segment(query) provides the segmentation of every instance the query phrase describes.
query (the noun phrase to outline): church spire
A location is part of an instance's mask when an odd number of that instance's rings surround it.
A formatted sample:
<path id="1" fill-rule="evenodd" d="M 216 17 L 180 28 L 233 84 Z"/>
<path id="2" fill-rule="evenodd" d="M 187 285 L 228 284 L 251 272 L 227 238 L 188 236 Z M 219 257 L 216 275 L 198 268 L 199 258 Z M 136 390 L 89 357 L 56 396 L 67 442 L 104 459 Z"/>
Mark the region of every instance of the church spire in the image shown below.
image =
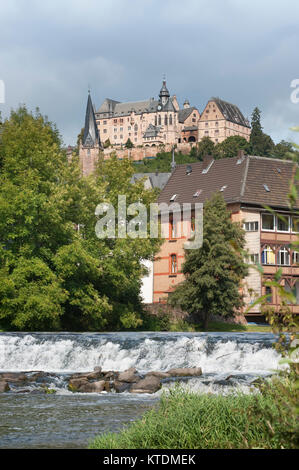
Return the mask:
<path id="1" fill-rule="evenodd" d="M 163 106 L 166 104 L 170 96 L 170 94 L 166 86 L 166 80 L 164 75 L 163 80 L 162 87 L 159 94 L 159 97 Z"/>
<path id="2" fill-rule="evenodd" d="M 101 146 L 100 136 L 96 122 L 94 111 L 90 95 L 90 90 L 88 90 L 88 97 L 86 110 L 85 123 L 83 138 L 82 143 L 83 147 L 91 148 L 97 146 Z"/>

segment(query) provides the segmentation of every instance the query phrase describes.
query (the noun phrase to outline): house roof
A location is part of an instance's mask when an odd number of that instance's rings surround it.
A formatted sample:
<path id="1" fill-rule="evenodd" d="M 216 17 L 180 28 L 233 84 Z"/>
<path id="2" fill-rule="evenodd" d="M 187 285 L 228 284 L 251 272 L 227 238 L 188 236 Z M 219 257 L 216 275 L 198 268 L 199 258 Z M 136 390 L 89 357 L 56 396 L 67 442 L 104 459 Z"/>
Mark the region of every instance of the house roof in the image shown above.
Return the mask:
<path id="1" fill-rule="evenodd" d="M 187 165 L 178 165 L 172 174 L 163 190 L 159 195 L 158 202 L 165 202 L 169 204 L 172 196 L 176 194 L 175 202 L 181 203 L 202 203 L 211 198 L 212 194 L 221 190 L 226 203 L 242 203 L 248 205 L 260 206 L 267 205 L 276 208 L 288 208 L 287 195 L 289 191 L 289 184 L 297 166 L 292 161 L 273 159 L 255 156 L 236 157 L 215 160 L 211 157 L 206 157 L 203 162 L 198 162 Z M 192 168 L 191 174 L 186 172 L 187 166 Z M 295 208 L 299 209 L 299 199 Z M 199 192 L 198 196 L 194 197 L 195 192 Z M 264 185 L 270 190 L 268 191 Z"/>

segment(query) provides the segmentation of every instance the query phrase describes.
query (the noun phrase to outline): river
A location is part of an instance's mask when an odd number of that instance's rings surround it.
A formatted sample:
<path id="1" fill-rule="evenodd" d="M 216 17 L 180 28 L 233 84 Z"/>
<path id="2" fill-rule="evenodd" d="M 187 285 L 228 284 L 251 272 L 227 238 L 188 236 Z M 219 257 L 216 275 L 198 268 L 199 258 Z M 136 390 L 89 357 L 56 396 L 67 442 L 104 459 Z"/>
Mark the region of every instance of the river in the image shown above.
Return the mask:
<path id="1" fill-rule="evenodd" d="M 140 373 L 151 371 L 164 371 L 176 367 L 202 367 L 203 376 L 180 381 L 183 386 L 192 390 L 216 393 L 226 393 L 233 389 L 240 389 L 248 392 L 252 381 L 257 377 L 270 375 L 278 366 L 280 357 L 272 347 L 275 337 L 268 333 L 130 333 L 0 333 L 0 372 L 27 371 L 28 375 L 33 371 L 45 371 L 51 373 L 40 382 L 34 382 L 22 389 L 11 387 L 11 391 L 0 394 L 0 448 L 85 448 L 94 436 L 103 432 L 120 430 L 126 425 L 140 416 L 158 402 L 163 389 L 174 386 L 174 380 L 166 380 L 163 384 L 162 390 L 153 395 L 138 395 L 127 393 L 108 393 L 92 394 L 73 393 L 67 390 L 67 380 L 71 373 L 91 371 L 97 366 L 101 366 L 103 370 L 113 370 L 122 371 L 135 366 Z M 56 394 L 45 394 L 42 390 L 42 385 L 55 390 Z"/>

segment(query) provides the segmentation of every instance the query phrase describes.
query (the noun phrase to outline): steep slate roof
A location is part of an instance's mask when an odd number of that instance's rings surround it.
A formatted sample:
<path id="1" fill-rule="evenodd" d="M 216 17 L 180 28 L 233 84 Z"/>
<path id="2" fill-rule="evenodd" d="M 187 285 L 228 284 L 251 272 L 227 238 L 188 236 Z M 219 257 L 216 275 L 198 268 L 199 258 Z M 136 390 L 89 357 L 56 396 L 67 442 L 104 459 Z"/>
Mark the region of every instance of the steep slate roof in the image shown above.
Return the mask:
<path id="1" fill-rule="evenodd" d="M 212 194 L 224 188 L 222 192 L 224 198 L 227 203 L 240 203 L 257 206 L 267 205 L 276 208 L 288 208 L 287 195 L 289 191 L 289 183 L 292 178 L 295 166 L 292 161 L 282 160 L 253 156 L 244 156 L 215 160 L 208 156 L 203 162 L 198 162 L 187 165 L 177 165 L 167 184 L 159 196 L 158 201 L 170 204 L 170 199 L 173 195 L 178 194 L 174 202 L 183 203 L 202 203 L 211 198 Z M 191 166 L 192 171 L 188 176 L 186 172 L 187 166 Z M 198 197 L 193 196 L 197 191 L 201 191 Z M 211 165 L 206 174 L 201 173 Z M 299 199 L 295 208 L 299 209 Z M 265 189 L 264 184 L 268 186 L 269 192 Z"/>
<path id="2" fill-rule="evenodd" d="M 178 119 L 180 123 L 184 123 L 185 121 L 191 114 L 194 110 L 198 110 L 197 109 L 196 107 L 191 107 L 187 108 L 184 108 L 180 110 L 179 109 L 178 115 Z"/>
<path id="3" fill-rule="evenodd" d="M 84 132 L 83 136 L 82 143 L 84 147 L 92 147 L 96 145 L 101 145 L 99 133 L 95 118 L 94 111 L 91 99 L 90 94 L 88 94 L 88 98 L 86 111 L 85 122 Z"/>
<path id="4" fill-rule="evenodd" d="M 109 113 L 110 111 L 109 106 L 109 102 L 111 105 L 111 109 L 114 117 L 119 117 L 130 114 L 132 110 L 137 114 L 149 112 L 156 112 L 159 101 L 152 99 L 142 101 L 128 102 L 122 103 L 117 101 L 109 100 L 111 99 L 106 99 L 99 109 L 97 113 Z"/>
<path id="5" fill-rule="evenodd" d="M 153 138 L 158 136 L 161 128 L 161 126 L 154 126 L 153 124 L 149 124 L 149 125 L 146 130 L 143 136 L 144 138 L 153 137 Z"/>
<path id="6" fill-rule="evenodd" d="M 140 179 L 145 177 L 149 179 L 152 188 L 156 188 L 163 189 L 165 186 L 171 174 L 172 173 L 137 173 L 133 175 L 131 179 L 131 183 L 133 183 Z"/>
<path id="7" fill-rule="evenodd" d="M 242 113 L 239 108 L 235 105 L 231 103 L 225 101 L 218 98 L 213 97 L 209 102 L 214 101 L 217 105 L 219 109 L 226 119 L 231 122 L 250 128 L 250 125 L 247 119 L 245 119 Z"/>

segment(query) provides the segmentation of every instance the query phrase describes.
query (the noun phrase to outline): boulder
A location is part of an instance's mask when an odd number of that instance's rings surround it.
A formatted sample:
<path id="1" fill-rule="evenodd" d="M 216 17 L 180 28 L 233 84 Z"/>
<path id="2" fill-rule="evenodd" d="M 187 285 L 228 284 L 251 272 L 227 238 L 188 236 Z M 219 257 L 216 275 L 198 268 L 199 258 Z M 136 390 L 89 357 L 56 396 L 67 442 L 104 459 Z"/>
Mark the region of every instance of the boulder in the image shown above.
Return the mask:
<path id="1" fill-rule="evenodd" d="M 146 377 L 151 375 L 159 378 L 160 379 L 168 378 L 172 376 L 169 373 L 157 371 L 152 371 L 154 372 L 148 372 L 146 375 Z"/>
<path id="2" fill-rule="evenodd" d="M 177 377 L 196 376 L 201 376 L 202 374 L 202 369 L 199 367 L 194 367 L 192 368 L 174 368 L 169 370 L 168 373 L 171 377 Z"/>
<path id="3" fill-rule="evenodd" d="M 22 372 L 17 372 L 13 373 L 1 373 L 0 377 L 0 381 L 2 379 L 9 382 L 13 383 L 17 383 L 26 381 L 27 380 L 27 376 Z"/>
<path id="4" fill-rule="evenodd" d="M 78 378 L 70 379 L 69 382 L 68 386 L 69 390 L 74 391 L 72 392 L 79 391 L 80 387 L 84 385 L 89 383 L 86 377 L 81 377 L 83 378 Z"/>
<path id="5" fill-rule="evenodd" d="M 121 393 L 127 391 L 128 391 L 132 384 L 128 382 L 121 382 L 117 380 L 115 380 L 113 384 L 113 387 L 117 393 Z"/>
<path id="6" fill-rule="evenodd" d="M 0 380 L 0 393 L 2 393 L 6 392 L 10 390 L 10 388 L 7 382 L 3 380 Z"/>
<path id="7" fill-rule="evenodd" d="M 118 381 L 122 382 L 135 383 L 139 381 L 140 379 L 140 377 L 136 374 L 137 370 L 134 368 L 129 368 L 129 369 L 123 372 L 120 372 L 118 376 Z"/>
<path id="8" fill-rule="evenodd" d="M 105 388 L 105 386 L 106 382 L 103 380 L 99 380 L 101 381 L 90 382 L 86 382 L 79 387 L 78 391 L 82 393 L 98 393 L 102 392 Z"/>
<path id="9" fill-rule="evenodd" d="M 132 393 L 154 393 L 158 391 L 161 387 L 160 378 L 155 376 L 156 375 L 148 375 L 143 379 L 142 379 L 137 383 L 133 384 L 130 389 L 131 394 Z"/>

